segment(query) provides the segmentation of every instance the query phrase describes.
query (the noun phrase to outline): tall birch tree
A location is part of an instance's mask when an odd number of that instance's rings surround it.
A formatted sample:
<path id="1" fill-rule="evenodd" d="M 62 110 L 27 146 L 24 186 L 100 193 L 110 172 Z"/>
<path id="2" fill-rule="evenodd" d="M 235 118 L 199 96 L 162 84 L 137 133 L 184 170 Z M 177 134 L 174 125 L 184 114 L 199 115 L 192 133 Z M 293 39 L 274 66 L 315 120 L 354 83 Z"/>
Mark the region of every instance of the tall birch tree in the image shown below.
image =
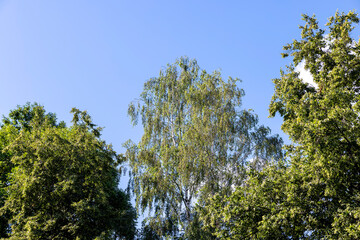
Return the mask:
<path id="1" fill-rule="evenodd" d="M 216 193 L 227 195 L 232 191 L 233 187 L 241 184 L 245 177 L 244 172 L 246 166 L 260 168 L 273 159 L 278 159 L 281 155 L 281 139 L 276 136 L 270 136 L 270 129 L 259 125 L 257 116 L 250 110 L 244 110 L 240 108 L 244 91 L 238 87 L 239 79 L 229 77 L 226 82 L 218 71 L 211 73 L 201 70 L 196 61 L 184 57 L 179 59 L 173 64 L 161 71 L 159 76 L 151 79 L 145 83 L 144 90 L 138 99 L 132 102 L 129 106 L 128 113 L 134 125 L 138 123 L 139 117 L 144 129 L 144 133 L 141 140 L 138 144 L 128 141 L 125 145 L 127 149 L 126 154 L 132 169 L 132 188 L 136 196 L 137 207 L 141 211 L 150 210 L 149 224 L 163 236 L 170 235 L 174 237 L 180 235 L 194 219 L 194 203 L 200 204 L 210 196 Z"/>

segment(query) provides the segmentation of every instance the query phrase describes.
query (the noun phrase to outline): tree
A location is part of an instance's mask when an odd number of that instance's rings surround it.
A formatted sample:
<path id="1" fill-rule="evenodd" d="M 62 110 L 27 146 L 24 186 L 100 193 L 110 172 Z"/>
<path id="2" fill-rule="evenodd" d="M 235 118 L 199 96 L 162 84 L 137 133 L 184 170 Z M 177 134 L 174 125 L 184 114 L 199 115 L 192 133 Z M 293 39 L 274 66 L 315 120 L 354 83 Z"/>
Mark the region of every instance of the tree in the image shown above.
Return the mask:
<path id="1" fill-rule="evenodd" d="M 54 126 L 56 125 L 56 118 L 55 114 L 51 113 L 45 114 L 45 111 L 43 107 L 37 104 L 32 104 L 28 103 L 23 106 L 19 106 L 15 109 L 11 110 L 7 117 L 3 117 L 2 122 L 0 125 L 0 206 L 2 207 L 7 197 L 7 191 L 6 189 L 9 184 L 9 177 L 14 167 L 13 163 L 11 161 L 11 153 L 8 151 L 3 151 L 19 134 L 20 130 L 31 131 L 30 122 L 36 114 L 40 120 L 47 121 Z M 0 217 L 0 237 L 4 238 L 8 237 L 10 231 L 9 220 L 11 217 L 9 211 L 2 213 Z M 64 126 L 64 122 L 60 122 L 59 124 Z"/>
<path id="2" fill-rule="evenodd" d="M 220 73 L 216 71 L 210 74 L 200 69 L 196 61 L 181 57 L 175 64 L 167 66 L 165 70 L 161 71 L 159 77 L 151 79 L 145 83 L 143 92 L 139 100 L 131 103 L 128 112 L 134 125 L 137 125 L 139 116 L 145 131 L 141 140 L 137 146 L 129 140 L 125 145 L 127 149 L 127 157 L 132 168 L 133 183 L 132 187 L 136 197 L 137 206 L 141 212 L 148 208 L 153 216 L 149 219 L 151 227 L 161 236 L 170 236 L 175 237 L 181 235 L 193 221 L 195 216 L 194 207 L 196 202 L 201 206 L 204 200 L 216 193 L 229 194 L 234 186 L 241 184 L 244 178 L 245 166 L 248 164 L 256 168 L 264 166 L 271 160 L 281 157 L 281 140 L 276 136 L 269 136 L 270 129 L 263 126 L 258 126 L 258 117 L 249 110 L 240 110 L 241 102 L 244 91 L 237 86 L 238 80 L 230 77 L 227 82 L 223 80 Z"/>
<path id="3" fill-rule="evenodd" d="M 6 188 L 9 183 L 9 175 L 13 167 L 13 166 L 10 160 L 11 157 L 9 153 L 4 152 L 3 150 L 9 143 L 9 138 L 15 136 L 16 130 L 8 127 L 0 127 L 0 207 L 3 206 L 7 196 Z M 10 217 L 8 212 L 3 212 L 0 216 L 0 238 L 4 238 L 8 237 L 8 234 L 10 230 L 10 225 L 9 227 L 8 221 Z"/>
<path id="4" fill-rule="evenodd" d="M 71 110 L 74 114 L 73 126 L 67 127 L 63 124 L 57 124 L 55 115 L 45 115 L 45 110 L 40 105 L 27 105 L 17 110 L 22 114 L 16 116 L 17 121 L 11 121 L 5 117 L 5 126 L 18 131 L 17 136 L 2 150 L 11 156 L 10 161 L 13 167 L 9 179 L 9 185 L 5 188 L 7 193 L 1 212 L 10 212 L 11 239 L 124 239 L 133 239 L 135 232 L 135 211 L 129 202 L 129 197 L 118 188 L 119 178 L 117 167 L 124 159 L 100 138 L 100 129 L 93 124 L 89 115 L 76 109 Z M 23 122 L 19 121 L 25 116 L 31 116 Z"/>
<path id="5" fill-rule="evenodd" d="M 204 223 L 203 228 L 213 233 L 216 239 L 299 239 L 295 232 L 299 232 L 299 227 L 301 227 L 301 218 L 288 217 L 293 213 L 286 201 L 286 197 L 285 190 L 289 180 L 285 165 L 280 163 L 275 166 L 269 166 L 259 171 L 249 170 L 248 175 L 249 177 L 244 185 L 237 187 L 235 191 L 229 196 L 225 197 L 218 194 L 209 199 L 205 208 L 202 208 L 201 216 Z M 302 235 L 302 239 L 307 238 Z M 283 218 L 278 219 L 279 215 Z M 285 225 L 282 221 L 286 221 Z"/>
<path id="6" fill-rule="evenodd" d="M 286 72 L 281 71 L 281 78 L 274 80 L 275 92 L 270 107 L 270 115 L 274 116 L 278 112 L 283 118 L 282 128 L 290 137 L 293 143 L 287 147 L 287 163 L 267 168 L 262 172 L 255 172 L 245 185 L 238 188 L 229 199 L 213 199 L 212 206 L 208 211 L 208 219 L 220 218 L 221 227 L 217 228 L 217 236 L 229 239 L 250 238 L 272 239 L 275 235 L 277 239 L 360 239 L 360 102 L 360 42 L 352 39 L 351 32 L 354 28 L 352 24 L 360 22 L 358 16 L 352 11 L 347 14 L 338 12 L 327 22 L 328 31 L 320 29 L 314 16 L 302 15 L 306 25 L 302 26 L 301 40 L 285 46 L 284 58 L 291 55 L 295 66 L 303 61 L 313 77 L 316 86 L 310 85 L 302 80 L 293 65 L 288 67 Z M 215 221 L 207 221 L 209 226 L 214 226 Z M 220 208 L 228 203 L 230 207 Z"/>

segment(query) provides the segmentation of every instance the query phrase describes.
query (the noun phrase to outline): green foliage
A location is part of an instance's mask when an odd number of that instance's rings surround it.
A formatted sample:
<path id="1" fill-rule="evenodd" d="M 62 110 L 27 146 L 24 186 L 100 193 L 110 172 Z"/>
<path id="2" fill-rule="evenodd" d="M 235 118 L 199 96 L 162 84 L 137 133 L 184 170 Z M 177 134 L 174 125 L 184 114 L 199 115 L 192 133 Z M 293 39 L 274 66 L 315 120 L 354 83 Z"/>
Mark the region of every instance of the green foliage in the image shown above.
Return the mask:
<path id="1" fill-rule="evenodd" d="M 11 110 L 8 117 L 3 117 L 2 122 L 3 123 L 0 127 L 0 178 L 0 206 L 3 206 L 6 198 L 8 196 L 6 188 L 9 184 L 9 176 L 14 166 L 10 159 L 12 155 L 10 151 L 4 151 L 5 147 L 7 147 L 19 134 L 20 130 L 27 131 L 31 130 L 30 122 L 32 121 L 35 115 L 38 120 L 36 121 L 45 121 L 45 120 L 54 126 L 56 125 L 56 118 L 55 114 L 51 113 L 45 114 L 43 107 L 37 104 L 32 104 L 28 103 L 23 106 L 17 106 L 17 109 Z M 10 212 L 6 211 L 1 214 L 0 219 L 0 237 L 8 237 L 8 233 L 10 232 L 9 221 L 11 217 Z M 65 126 L 63 122 L 58 125 L 61 126 Z"/>
<path id="2" fill-rule="evenodd" d="M 63 121 L 58 124 L 57 123 L 56 115 L 53 113 L 49 113 L 45 114 L 45 111 L 43 107 L 36 103 L 32 104 L 28 102 L 26 105 L 22 106 L 17 106 L 17 108 L 13 110 L 11 110 L 8 117 L 3 117 L 3 121 L 2 119 L 4 125 L 11 125 L 18 129 L 19 130 L 30 130 L 31 128 L 30 123 L 37 118 L 36 121 L 40 121 L 41 122 L 46 121 L 51 125 L 55 126 L 56 125 L 65 126 Z"/>
<path id="3" fill-rule="evenodd" d="M 10 213 L 11 234 L 9 239 L 95 239 L 117 239 L 122 238 L 133 239 L 135 234 L 135 210 L 131 207 L 128 196 L 118 188 L 119 178 L 117 167 L 122 158 L 112 148 L 99 138 L 101 129 L 96 129 L 89 115 L 76 109 L 72 110 L 74 117 L 73 126 L 68 128 L 63 124 L 57 124 L 55 114 L 46 114 L 42 106 L 28 104 L 11 112 L 10 117 L 5 119 L 0 136 L 10 131 L 15 132 L 12 139 L 7 137 L 2 139 L 3 153 L 8 155 L 7 161 L 11 163 L 11 173 L 7 175 L 5 203 L 1 210 L 3 214 Z"/>
<path id="4" fill-rule="evenodd" d="M 350 34 L 354 23 L 360 22 L 355 12 L 337 13 L 327 22 L 328 31 L 320 29 L 315 18 L 304 15 L 305 24 L 302 28 L 302 39 L 285 46 L 285 57 L 291 55 L 295 66 L 303 61 L 313 77 L 316 86 L 311 86 L 303 81 L 293 66 L 289 66 L 286 72 L 281 71 L 281 79 L 274 79 L 275 91 L 270 107 L 270 115 L 280 114 L 284 120 L 282 128 L 290 137 L 294 144 L 287 146 L 287 162 L 269 167 L 260 172 L 253 172 L 247 182 L 236 190 L 229 198 L 223 199 L 216 197 L 211 200 L 210 206 L 205 214 L 207 227 L 216 227 L 216 235 L 223 239 L 358 239 L 360 235 L 360 119 L 359 95 L 360 87 L 360 43 L 352 39 Z"/>
<path id="5" fill-rule="evenodd" d="M 152 227 L 161 236 L 179 236 L 194 226 L 194 217 L 196 213 L 194 207 L 195 201 L 201 206 L 206 199 L 216 193 L 229 194 L 234 186 L 240 185 L 245 177 L 245 169 L 248 164 L 254 168 L 260 168 L 266 165 L 269 160 L 281 158 L 281 140 L 276 136 L 269 136 L 270 130 L 262 126 L 258 126 L 257 116 L 250 111 L 240 109 L 241 101 L 244 91 L 237 86 L 239 80 L 230 77 L 227 81 L 223 80 L 220 73 L 216 71 L 210 74 L 200 69 L 196 61 L 181 57 L 176 63 L 161 71 L 159 77 L 153 78 L 145 83 L 143 92 L 138 102 L 131 102 L 128 111 L 132 121 L 136 126 L 140 116 L 144 131 L 143 137 L 137 146 L 129 140 L 125 145 L 127 149 L 127 157 L 132 168 L 133 183 L 132 187 L 136 197 L 137 208 L 141 211 L 148 209 L 152 216 L 148 219 Z"/>
<path id="6" fill-rule="evenodd" d="M 160 240 L 160 238 L 157 234 L 155 230 L 150 226 L 152 225 L 145 225 L 144 222 L 140 232 L 139 239 L 144 240 Z"/>
<path id="7" fill-rule="evenodd" d="M 4 205 L 5 200 L 7 197 L 7 193 L 6 188 L 9 183 L 9 175 L 14 165 L 10 162 L 11 156 L 9 152 L 5 152 L 3 151 L 6 146 L 8 146 L 9 142 L 14 139 L 18 132 L 16 128 L 12 126 L 2 126 L 0 129 L 0 208 Z M 9 212 L 5 212 L 0 215 L 0 237 L 8 237 L 9 227 L 8 221 L 10 217 Z"/>

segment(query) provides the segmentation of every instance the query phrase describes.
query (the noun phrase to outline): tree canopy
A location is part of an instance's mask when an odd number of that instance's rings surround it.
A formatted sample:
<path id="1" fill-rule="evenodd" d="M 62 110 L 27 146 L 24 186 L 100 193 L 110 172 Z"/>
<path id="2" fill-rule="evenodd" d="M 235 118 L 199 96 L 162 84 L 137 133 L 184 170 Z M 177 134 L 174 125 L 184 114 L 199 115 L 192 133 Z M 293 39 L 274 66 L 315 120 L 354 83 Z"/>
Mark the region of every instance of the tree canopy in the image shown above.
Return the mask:
<path id="1" fill-rule="evenodd" d="M 359 118 L 360 60 L 359 56 L 360 42 L 351 38 L 351 32 L 354 28 L 353 24 L 360 22 L 355 12 L 343 13 L 338 12 L 328 21 L 326 30 L 320 28 L 315 16 L 302 15 L 306 25 L 301 26 L 301 39 L 285 46 L 283 57 L 292 56 L 294 65 L 290 65 L 286 71 L 281 71 L 281 78 L 274 80 L 275 92 L 270 107 L 270 117 L 278 113 L 283 119 L 282 130 L 287 133 L 292 141 L 286 148 L 287 161 L 269 167 L 259 172 L 254 170 L 245 185 L 238 187 L 230 197 L 223 199 L 215 196 L 207 213 L 207 226 L 221 226 L 216 228 L 216 235 L 223 239 L 359 239 L 360 235 L 360 123 Z M 294 68 L 303 61 L 306 68 L 312 75 L 315 86 L 306 83 Z"/>
<path id="2" fill-rule="evenodd" d="M 122 238 L 133 239 L 135 234 L 135 222 L 136 214 L 129 201 L 129 196 L 118 188 L 119 180 L 118 165 L 124 159 L 100 138 L 100 129 L 93 124 L 89 115 L 85 112 L 73 109 L 74 118 L 72 127 L 67 127 L 63 124 L 57 124 L 55 114 L 46 114 L 42 106 L 28 104 L 11 112 L 8 118 L 4 118 L 4 124 L 0 133 L 13 133 L 2 138 L 4 161 L 10 162 L 12 167 L 2 188 L 6 193 L 1 211 L 9 214 L 9 239 L 117 239 Z"/>
<path id="3" fill-rule="evenodd" d="M 201 206 L 209 196 L 219 193 L 226 195 L 230 193 L 233 187 L 241 184 L 243 180 L 246 166 L 257 168 L 265 166 L 268 162 L 281 157 L 281 150 L 282 140 L 276 136 L 270 136 L 270 129 L 259 125 L 257 116 L 250 110 L 241 110 L 241 101 L 244 91 L 238 87 L 239 79 L 229 78 L 225 82 L 220 73 L 216 71 L 210 74 L 200 68 L 195 60 L 190 60 L 184 57 L 160 72 L 159 77 L 153 78 L 146 82 L 139 100 L 131 103 L 128 112 L 134 125 L 140 117 L 144 130 L 143 138 L 137 145 L 130 141 L 125 144 L 127 148 L 127 157 L 132 168 L 133 181 L 132 185 L 138 208 L 142 211 L 149 209 L 150 216 L 149 223 L 157 232 L 161 236 L 169 236 L 176 237 L 189 230 L 191 225 L 194 221 L 196 213 L 194 209 L 195 203 Z"/>

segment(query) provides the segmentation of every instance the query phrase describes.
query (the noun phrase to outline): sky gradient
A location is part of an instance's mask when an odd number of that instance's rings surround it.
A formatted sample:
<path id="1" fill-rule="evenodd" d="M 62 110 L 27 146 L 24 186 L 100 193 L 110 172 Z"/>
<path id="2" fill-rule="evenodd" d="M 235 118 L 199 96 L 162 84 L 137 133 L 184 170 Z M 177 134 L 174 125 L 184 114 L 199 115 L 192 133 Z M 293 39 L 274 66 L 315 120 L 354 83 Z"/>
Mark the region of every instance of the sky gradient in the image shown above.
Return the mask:
<path id="1" fill-rule="evenodd" d="M 140 95 L 144 82 L 150 78 L 158 76 L 160 70 L 183 55 L 197 59 L 200 67 L 208 71 L 221 70 L 223 77 L 237 77 L 243 81 L 240 86 L 246 91 L 243 107 L 253 109 L 259 116 L 260 122 L 271 127 L 273 132 L 283 135 L 280 129 L 281 118 L 268 119 L 267 111 L 273 91 L 272 79 L 280 76 L 280 70 L 292 59 L 282 59 L 280 54 L 284 45 L 300 38 L 301 13 L 316 15 L 322 27 L 337 10 L 346 12 L 359 9 L 360 1 L 339 0 L 295 1 L 290 0 L 272 1 L 188 1 L 95 1 L 89 0 L 35 1 L 0 1 L 0 115 L 7 115 L 11 109 L 29 102 L 37 102 L 45 106 L 46 111 L 57 113 L 59 120 L 71 121 L 70 109 L 74 107 L 88 111 L 95 123 L 105 128 L 103 132 L 103 139 L 112 144 L 118 152 L 125 152 L 121 145 L 128 139 L 139 140 L 142 132 L 141 127 L 133 128 L 127 115 L 128 104 Z M 354 34 L 355 39 L 359 38 L 357 29 Z"/>

